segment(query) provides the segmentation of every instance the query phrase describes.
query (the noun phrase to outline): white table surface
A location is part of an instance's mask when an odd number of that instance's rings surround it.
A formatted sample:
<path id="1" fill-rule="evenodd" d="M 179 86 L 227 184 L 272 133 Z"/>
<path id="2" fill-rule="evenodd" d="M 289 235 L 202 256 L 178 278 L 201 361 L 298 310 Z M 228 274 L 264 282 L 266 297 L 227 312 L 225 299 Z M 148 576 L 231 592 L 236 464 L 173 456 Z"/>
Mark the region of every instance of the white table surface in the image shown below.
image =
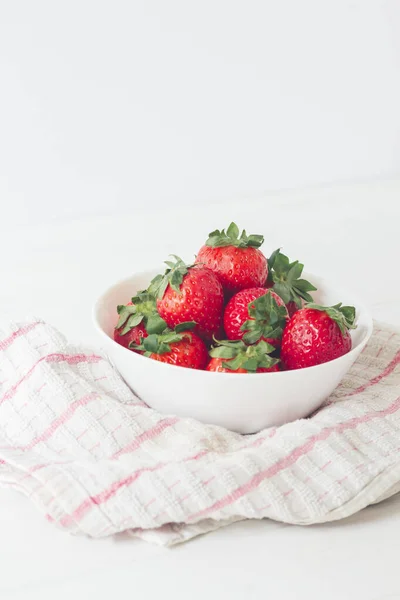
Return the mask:
<path id="1" fill-rule="evenodd" d="M 336 186 L 276 194 L 200 206 L 195 210 L 167 208 L 155 214 L 148 205 L 140 212 L 28 227 L 2 222 L 0 226 L 1 276 L 0 311 L 16 318 L 30 314 L 43 317 L 61 329 L 74 341 L 97 342 L 91 323 L 91 303 L 105 286 L 135 270 L 159 264 L 169 252 L 180 253 L 189 261 L 210 229 L 227 225 L 233 218 L 250 232 L 266 234 L 265 252 L 280 246 L 293 258 L 301 259 L 309 272 L 321 273 L 342 287 L 350 288 L 368 304 L 375 318 L 400 325 L 399 229 L 400 225 L 400 179 L 365 184 Z M 341 522 L 304 528 L 267 521 L 239 523 L 172 549 L 162 548 L 123 536 L 98 541 L 70 536 L 47 523 L 27 499 L 10 490 L 0 488 L 0 600 L 67 600 L 125 598 L 151 599 L 167 594 L 176 600 L 208 598 L 292 600 L 400 600 L 400 496 L 395 497 Z"/>

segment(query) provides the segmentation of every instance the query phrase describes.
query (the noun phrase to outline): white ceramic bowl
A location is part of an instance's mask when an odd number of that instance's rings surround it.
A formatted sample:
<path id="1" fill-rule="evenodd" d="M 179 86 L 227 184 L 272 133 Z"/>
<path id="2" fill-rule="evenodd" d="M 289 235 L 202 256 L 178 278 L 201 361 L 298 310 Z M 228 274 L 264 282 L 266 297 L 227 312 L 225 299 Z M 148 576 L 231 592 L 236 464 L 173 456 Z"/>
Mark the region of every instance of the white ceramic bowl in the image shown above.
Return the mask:
<path id="1" fill-rule="evenodd" d="M 117 318 L 116 305 L 128 303 L 137 290 L 146 288 L 154 275 L 159 271 L 136 274 L 112 286 L 101 295 L 94 307 L 94 323 L 102 339 L 102 345 L 115 366 L 129 386 L 146 404 L 160 412 L 198 419 L 203 422 L 215 424 L 242 433 L 253 433 L 270 426 L 280 425 L 309 415 L 321 405 L 343 378 L 366 344 L 372 332 L 372 320 L 367 310 L 345 291 L 334 289 L 321 278 L 309 274 L 304 275 L 319 289 L 313 295 L 318 304 L 331 305 L 340 302 L 356 306 L 358 328 L 351 332 L 353 344 L 352 350 L 344 356 L 324 364 L 299 370 L 254 374 L 232 374 L 201 371 L 178 367 L 152 360 L 122 347 L 113 340 L 113 331 Z"/>

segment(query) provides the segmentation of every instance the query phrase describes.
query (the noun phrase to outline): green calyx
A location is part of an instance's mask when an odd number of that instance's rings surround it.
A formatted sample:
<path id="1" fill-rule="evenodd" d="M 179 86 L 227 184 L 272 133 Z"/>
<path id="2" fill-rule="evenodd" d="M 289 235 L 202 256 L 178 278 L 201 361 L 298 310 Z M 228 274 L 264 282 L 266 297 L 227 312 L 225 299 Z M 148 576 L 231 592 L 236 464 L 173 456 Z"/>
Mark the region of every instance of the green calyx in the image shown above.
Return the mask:
<path id="1" fill-rule="evenodd" d="M 270 368 L 278 363 L 279 359 L 273 358 L 269 355 L 275 348 L 266 342 L 261 341 L 254 345 L 248 346 L 242 341 L 235 341 L 225 340 L 221 341 L 215 340 L 218 345 L 211 349 L 209 353 L 211 357 L 216 358 L 227 359 L 227 361 L 222 363 L 223 367 L 233 371 L 240 369 L 240 368 L 252 373 L 256 372 L 258 368 Z"/>
<path id="2" fill-rule="evenodd" d="M 342 303 L 329 307 L 325 307 L 317 304 L 311 303 L 307 303 L 304 307 L 317 310 L 327 313 L 330 318 L 336 322 L 339 327 L 342 334 L 351 329 L 354 329 L 358 326 L 355 324 L 356 312 L 355 307 L 351 306 L 343 306 Z"/>
<path id="3" fill-rule="evenodd" d="M 119 315 L 119 319 L 115 329 L 123 328 L 121 332 L 122 335 L 126 334 L 134 327 L 143 322 L 146 330 L 149 334 L 154 333 L 161 333 L 167 326 L 165 321 L 161 318 L 156 309 L 156 301 L 154 297 L 146 291 L 142 291 L 132 298 L 132 305 L 118 305 L 117 310 Z"/>
<path id="4" fill-rule="evenodd" d="M 315 291 L 316 287 L 306 280 L 301 278 L 304 266 L 298 261 L 290 262 L 288 257 L 281 252 L 279 248 L 273 252 L 268 260 L 269 273 L 268 278 L 268 282 L 272 283 L 274 291 L 279 295 L 286 304 L 292 301 L 301 309 L 303 299 L 306 302 L 312 302 L 313 298 L 308 292 Z"/>
<path id="5" fill-rule="evenodd" d="M 175 262 L 169 261 L 165 261 L 165 263 L 168 267 L 163 275 L 160 274 L 153 278 L 147 291 L 158 299 L 162 299 L 169 284 L 176 292 L 180 293 L 180 287 L 185 276 L 193 265 L 188 265 L 179 257 L 175 255 L 170 255 L 175 258 Z"/>
<path id="6" fill-rule="evenodd" d="M 153 354 L 164 354 L 171 351 L 170 344 L 178 342 L 187 337 L 187 332 L 196 326 L 196 322 L 188 322 L 182 323 L 176 326 L 174 330 L 166 328 L 161 334 L 153 333 L 142 339 L 140 344 L 132 343 L 128 346 L 132 349 L 142 351 L 147 358 Z"/>
<path id="7" fill-rule="evenodd" d="M 285 306 L 280 306 L 271 293 L 266 293 L 248 304 L 248 313 L 251 318 L 243 323 L 240 330 L 245 331 L 243 341 L 247 344 L 254 344 L 262 338 L 268 338 L 275 339 L 281 337 L 286 324 L 287 314 L 287 310 Z"/>
<path id="8" fill-rule="evenodd" d="M 210 233 L 206 243 L 207 246 L 214 247 L 219 247 L 234 246 L 240 248 L 245 248 L 250 247 L 259 248 L 264 241 L 264 236 L 255 234 L 253 235 L 247 235 L 244 229 L 239 237 L 239 229 L 233 221 L 226 230 L 216 230 Z"/>

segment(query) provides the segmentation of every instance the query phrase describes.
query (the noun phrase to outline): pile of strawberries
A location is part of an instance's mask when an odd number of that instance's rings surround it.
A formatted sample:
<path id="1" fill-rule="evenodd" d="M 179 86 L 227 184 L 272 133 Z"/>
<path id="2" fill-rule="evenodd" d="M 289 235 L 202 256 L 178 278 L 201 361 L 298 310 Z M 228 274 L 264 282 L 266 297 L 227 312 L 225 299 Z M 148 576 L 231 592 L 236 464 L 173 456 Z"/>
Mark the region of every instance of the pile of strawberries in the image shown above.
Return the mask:
<path id="1" fill-rule="evenodd" d="M 259 248 L 264 240 L 263 236 L 242 234 L 234 222 L 225 230 L 214 230 L 198 253 L 194 264 L 185 264 L 179 257 L 172 255 L 173 261 L 166 261 L 167 269 L 152 280 L 148 289 L 138 292 L 127 305 L 117 306 L 119 317 L 113 338 L 120 344 L 151 359 L 183 367 L 229 373 L 256 373 L 309 367 L 332 360 L 351 350 L 351 338 L 349 330 L 355 327 L 355 307 L 338 305 L 327 307 L 314 304 L 310 292 L 317 289 L 302 277 L 303 265 L 297 261 L 292 262 L 278 249 L 267 259 Z"/>

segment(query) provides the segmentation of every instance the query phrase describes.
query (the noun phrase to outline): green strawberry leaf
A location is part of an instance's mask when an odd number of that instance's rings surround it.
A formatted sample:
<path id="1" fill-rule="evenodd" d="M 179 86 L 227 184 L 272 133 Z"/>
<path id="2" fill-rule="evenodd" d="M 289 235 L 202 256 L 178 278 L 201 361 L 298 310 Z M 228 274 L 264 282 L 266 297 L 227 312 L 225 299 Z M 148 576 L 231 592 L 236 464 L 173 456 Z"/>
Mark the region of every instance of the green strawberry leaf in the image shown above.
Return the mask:
<path id="1" fill-rule="evenodd" d="M 133 328 L 143 322 L 148 333 L 161 333 L 166 327 L 166 323 L 159 315 L 156 308 L 156 298 L 146 290 L 137 293 L 132 299 L 132 305 L 118 306 L 117 310 L 119 315 L 119 319 L 115 329 L 124 327 L 121 333 L 126 334 Z"/>
<path id="2" fill-rule="evenodd" d="M 171 331 L 171 332 L 166 333 L 159 336 L 159 339 L 161 343 L 165 344 L 169 344 L 178 342 L 182 340 L 183 336 L 180 334 L 175 333 L 175 331 Z"/>
<path id="3" fill-rule="evenodd" d="M 311 291 L 315 291 L 316 290 L 315 286 L 306 280 L 302 279 L 298 279 L 292 284 L 299 290 L 305 292 Z"/>
<path id="4" fill-rule="evenodd" d="M 139 314 L 132 314 L 128 319 L 125 326 L 122 331 L 122 335 L 126 334 L 127 333 L 134 327 L 140 324 L 143 320 L 143 315 Z"/>
<path id="5" fill-rule="evenodd" d="M 215 344 L 216 345 L 212 347 L 214 348 L 218 348 L 222 346 L 224 347 L 241 349 L 243 348 L 243 344 L 242 340 L 219 340 L 214 337 L 213 339 Z"/>
<path id="6" fill-rule="evenodd" d="M 282 299 L 287 304 L 292 301 L 300 308 L 304 302 L 312 302 L 313 298 L 308 292 L 317 290 L 315 286 L 306 280 L 300 278 L 303 271 L 304 265 L 298 261 L 290 262 L 289 258 L 278 249 L 273 252 L 268 260 L 269 273 L 267 282 L 273 284 L 272 288 Z"/>
<path id="7" fill-rule="evenodd" d="M 294 261 L 296 262 L 292 263 L 287 273 L 287 282 L 292 285 L 295 280 L 298 280 L 302 273 L 304 266 L 305 265 L 301 264 L 297 261 Z"/>
<path id="8" fill-rule="evenodd" d="M 232 222 L 227 229 L 227 237 L 233 239 L 238 239 L 239 235 L 239 229 L 235 223 L 233 222 Z M 245 235 L 245 231 L 243 231 L 244 236 Z"/>
<path id="9" fill-rule="evenodd" d="M 167 324 L 161 317 L 158 313 L 156 313 L 148 318 L 145 327 L 148 334 L 159 334 L 163 332 L 167 328 Z"/>
<path id="10" fill-rule="evenodd" d="M 280 248 L 279 248 L 272 252 L 272 253 L 268 259 L 268 264 L 269 270 L 272 270 L 274 267 L 274 265 L 276 258 L 280 253 Z"/>
<path id="11" fill-rule="evenodd" d="M 158 295 L 161 284 L 163 280 L 163 275 L 159 274 L 152 279 L 148 288 L 147 287 L 147 292 L 151 295 L 156 298 Z"/>
<path id="12" fill-rule="evenodd" d="M 212 348 L 209 353 L 211 357 L 216 358 L 223 358 L 228 359 L 233 358 L 236 356 L 236 352 L 234 348 L 230 348 L 223 346 L 218 346 L 220 347 Z"/>
<path id="13" fill-rule="evenodd" d="M 243 240 L 247 247 L 251 247 L 258 248 L 263 244 L 264 240 L 264 236 L 256 234 L 253 234 L 249 236 L 244 240 Z"/>
<path id="14" fill-rule="evenodd" d="M 292 297 L 291 290 L 290 286 L 285 282 L 278 282 L 274 284 L 272 288 L 275 293 L 282 299 L 285 304 L 289 303 Z"/>
<path id="15" fill-rule="evenodd" d="M 117 307 L 117 311 L 119 315 L 119 318 L 117 324 L 115 328 L 118 329 L 124 325 L 131 315 L 135 313 L 137 309 L 136 308 L 135 306 L 128 305 L 126 306 L 120 305 Z"/>
<path id="16" fill-rule="evenodd" d="M 228 362 L 223 362 L 223 367 L 235 371 L 239 369 L 239 368 L 243 368 L 243 364 L 247 362 L 247 358 L 243 355 L 242 354 L 238 354 Z"/>
<path id="17" fill-rule="evenodd" d="M 142 340 L 142 345 L 144 350 L 151 353 L 157 353 L 159 348 L 159 342 L 158 335 L 156 334 L 152 334 Z"/>
<path id="18" fill-rule="evenodd" d="M 356 312 L 355 307 L 351 306 L 340 306 L 340 311 L 343 315 L 348 325 L 348 326 L 352 327 L 354 325 L 356 317 Z"/>
<path id="19" fill-rule="evenodd" d="M 242 328 L 247 330 L 242 339 L 246 344 L 250 345 L 254 344 L 258 341 L 263 337 L 263 328 L 256 325 L 254 326 L 255 321 L 250 320 L 246 321 Z"/>
<path id="20" fill-rule="evenodd" d="M 187 321 L 189 322 L 184 322 L 177 325 L 176 324 L 175 331 L 177 333 L 181 333 L 192 329 L 198 324 L 194 321 Z"/>
<path id="21" fill-rule="evenodd" d="M 242 368 L 249 372 L 256 372 L 259 367 L 269 368 L 278 363 L 279 359 L 269 356 L 276 349 L 265 341 L 261 341 L 251 346 L 247 346 L 242 340 L 233 341 L 227 340 L 215 340 L 216 346 L 209 351 L 211 357 L 216 358 L 227 359 L 222 364 L 223 367 L 234 371 Z"/>
<path id="22" fill-rule="evenodd" d="M 255 357 L 251 357 L 244 362 L 242 363 L 241 368 L 251 372 L 256 372 L 258 367 L 260 366 L 260 361 Z"/>
<path id="23" fill-rule="evenodd" d="M 248 311 L 250 318 L 242 324 L 241 329 L 244 333 L 243 340 L 246 344 L 253 344 L 264 338 L 279 339 L 282 335 L 287 319 L 287 310 L 285 306 L 280 306 L 271 293 L 266 293 L 248 304 Z"/>
<path id="24" fill-rule="evenodd" d="M 177 270 L 172 269 L 170 274 L 169 281 L 171 288 L 175 290 L 175 291 L 179 293 L 180 291 L 180 287 L 182 283 L 184 274 L 186 274 L 180 269 L 175 269 Z"/>
<path id="25" fill-rule="evenodd" d="M 169 261 L 165 261 L 165 263 L 168 267 L 163 275 L 160 274 L 153 278 L 147 291 L 155 297 L 155 298 L 162 299 L 169 284 L 177 293 L 181 292 L 180 287 L 183 281 L 184 276 L 186 275 L 193 264 L 189 265 L 185 264 L 181 258 L 175 255 L 171 255 L 175 260 L 175 262 Z"/>
<path id="26" fill-rule="evenodd" d="M 257 344 L 257 349 L 258 353 L 266 354 L 270 354 L 276 350 L 274 346 L 264 340 L 262 340 Z"/>
<path id="27" fill-rule="evenodd" d="M 159 355 L 167 353 L 171 351 L 170 345 L 182 341 L 186 337 L 188 337 L 187 331 L 193 324 L 193 322 L 189 322 L 181 325 L 185 325 L 185 330 L 181 333 L 179 324 L 174 330 L 167 329 L 169 328 L 164 329 L 162 333 L 151 333 L 146 337 L 141 339 L 141 343 L 139 344 L 132 343 L 128 346 L 132 349 L 142 351 L 147 356 L 157 354 Z"/>
<path id="28" fill-rule="evenodd" d="M 252 247 L 259 248 L 264 241 L 264 236 L 256 234 L 248 235 L 244 229 L 239 237 L 239 229 L 233 221 L 226 230 L 215 230 L 209 234 L 206 245 L 212 247 L 219 247 L 234 246 L 240 248 Z"/>

